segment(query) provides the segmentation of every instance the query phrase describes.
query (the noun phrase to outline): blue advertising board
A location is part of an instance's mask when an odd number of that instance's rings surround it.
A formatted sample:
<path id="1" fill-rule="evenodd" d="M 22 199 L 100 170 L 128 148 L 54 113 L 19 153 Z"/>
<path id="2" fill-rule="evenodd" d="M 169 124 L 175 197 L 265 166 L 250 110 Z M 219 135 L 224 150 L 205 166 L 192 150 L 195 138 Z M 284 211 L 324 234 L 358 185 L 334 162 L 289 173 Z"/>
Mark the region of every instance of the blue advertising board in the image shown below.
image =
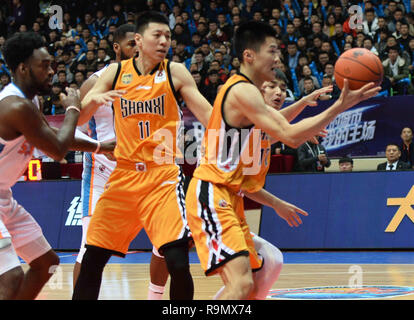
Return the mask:
<path id="1" fill-rule="evenodd" d="M 413 120 L 414 118 L 414 96 L 413 95 L 401 96 L 372 98 L 362 102 L 350 109 L 338 115 L 327 127 L 328 135 L 321 141 L 330 157 L 340 157 L 346 155 L 354 157 L 380 156 L 384 156 L 385 152 L 385 148 L 388 143 L 396 143 L 400 144 L 401 140 L 400 136 L 403 126 L 414 126 Z M 332 105 L 335 101 L 320 101 L 317 107 L 308 107 L 292 122 L 294 123 L 308 117 L 313 116 L 325 110 Z"/>
<path id="2" fill-rule="evenodd" d="M 82 239 L 82 225 L 81 221 L 82 215 L 82 206 L 80 197 L 81 193 L 81 180 L 59 180 L 55 181 L 19 182 L 12 188 L 14 198 L 32 215 L 42 228 L 44 235 L 54 249 L 59 250 L 78 250 Z M 130 249 L 150 250 L 152 246 L 145 231 L 141 231 L 135 239 L 131 242 Z"/>
<path id="3" fill-rule="evenodd" d="M 270 192 L 308 212 L 310 216 L 302 217 L 303 224 L 298 227 L 290 227 L 270 208 L 263 206 L 260 225 L 260 235 L 281 249 L 375 249 L 414 248 L 414 211 L 412 207 L 414 203 L 414 171 L 327 173 L 319 174 L 271 174 L 267 176 L 265 188 Z"/>

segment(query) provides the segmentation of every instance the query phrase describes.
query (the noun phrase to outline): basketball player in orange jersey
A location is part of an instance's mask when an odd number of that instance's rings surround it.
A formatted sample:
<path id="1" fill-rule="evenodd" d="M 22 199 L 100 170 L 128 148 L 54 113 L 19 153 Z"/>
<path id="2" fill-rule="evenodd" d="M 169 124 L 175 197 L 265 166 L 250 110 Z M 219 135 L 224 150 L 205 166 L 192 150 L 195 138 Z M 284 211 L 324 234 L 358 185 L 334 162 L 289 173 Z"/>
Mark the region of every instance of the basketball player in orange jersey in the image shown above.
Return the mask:
<path id="1" fill-rule="evenodd" d="M 272 81 L 276 67 L 277 47 L 274 29 L 270 25 L 259 22 L 247 22 L 240 26 L 235 33 L 234 47 L 241 64 L 240 73 L 229 78 L 217 95 L 209 122 L 202 143 L 202 158 L 199 165 L 195 170 L 186 195 L 187 218 L 200 261 L 206 275 L 220 274 L 225 287 L 221 293 L 220 299 L 251 299 L 255 297 L 258 285 L 252 275 L 252 271 L 260 269 L 263 261 L 256 252 L 249 229 L 246 223 L 241 207 L 243 200 L 239 192 L 248 193 L 254 197 L 257 193 L 261 193 L 270 159 L 270 139 L 283 142 L 295 148 L 311 137 L 319 134 L 338 114 L 363 100 L 376 95 L 380 89 L 371 83 L 358 90 L 350 91 L 346 83 L 339 99 L 327 110 L 315 116 L 291 125 L 281 113 L 266 105 L 259 89 L 265 81 Z"/>
<path id="2" fill-rule="evenodd" d="M 110 177 L 92 215 L 87 233 L 86 248 L 78 280 L 74 288 L 73 299 L 98 299 L 103 270 L 112 254 L 124 257 L 130 243 L 143 227 L 154 246 L 164 257 L 171 278 L 170 299 L 193 299 L 193 283 L 189 268 L 188 247 L 190 231 L 187 225 L 182 173 L 175 160 L 179 152 L 177 145 L 181 123 L 181 112 L 178 102 L 182 98 L 195 116 L 206 126 L 211 113 L 211 105 L 199 92 L 191 75 L 183 64 L 169 62 L 165 58 L 171 44 L 171 33 L 166 16 L 156 12 L 145 12 L 138 17 L 136 23 L 136 39 L 139 53 L 138 57 L 110 65 L 81 102 L 85 109 L 79 118 L 94 114 L 99 106 L 93 97 L 114 88 L 124 92 L 122 98 L 113 101 L 115 128 L 117 143 L 114 154 L 118 163 Z"/>
<path id="3" fill-rule="evenodd" d="M 252 233 L 254 247 L 259 255 L 265 262 L 260 270 L 254 273 L 255 280 L 258 289 L 253 299 L 260 300 L 266 299 L 268 293 L 279 276 L 283 265 L 283 256 L 279 249 L 264 239 L 257 235 Z M 262 190 L 254 195 L 247 193 L 244 195 L 261 204 L 272 207 L 278 215 L 288 223 L 292 227 L 298 227 L 302 222 L 297 213 L 307 215 L 307 212 L 291 204 L 276 197 L 265 190 Z M 281 71 L 277 70 L 274 80 L 265 82 L 261 89 L 264 100 L 268 105 L 279 111 L 282 107 L 286 98 L 287 81 L 285 76 Z M 311 94 L 283 109 L 282 115 L 290 121 L 294 119 L 306 106 L 316 106 L 318 97 L 327 92 L 332 91 L 332 87 L 327 87 L 316 90 Z M 163 288 L 168 278 L 168 272 L 160 270 L 158 270 L 159 285 Z M 224 287 L 217 292 L 214 299 L 218 299 L 220 297 Z M 238 209 L 241 213 L 245 210 L 241 202 Z"/>
<path id="4" fill-rule="evenodd" d="M 82 199 L 83 207 L 82 230 L 82 237 L 81 244 L 74 268 L 73 275 L 73 285 L 75 286 L 79 273 L 85 249 L 86 235 L 90 219 L 96 205 L 97 201 L 104 190 L 104 186 L 110 175 L 117 163 L 108 159 L 104 156 L 96 155 L 92 153 L 84 153 L 84 167 L 82 177 Z M 92 115 L 88 122 L 88 132 L 91 137 L 95 137 L 101 140 L 106 140 L 110 141 L 115 139 L 115 134 L 113 124 L 113 113 L 111 104 L 99 107 L 96 113 Z M 138 49 L 135 40 L 135 25 L 129 24 L 123 24 L 117 28 L 114 34 L 114 40 L 113 49 L 116 55 L 116 61 L 118 62 L 129 59 L 136 56 Z M 151 278 L 148 290 L 148 299 L 154 300 L 161 299 L 165 288 L 165 284 L 168 278 L 168 271 L 166 267 L 164 259 L 154 247 L 150 265 L 150 276 Z M 80 88 L 81 98 L 85 97 L 86 93 L 93 87 L 106 68 L 95 73 L 84 82 Z M 77 128 L 75 135 L 80 133 Z"/>

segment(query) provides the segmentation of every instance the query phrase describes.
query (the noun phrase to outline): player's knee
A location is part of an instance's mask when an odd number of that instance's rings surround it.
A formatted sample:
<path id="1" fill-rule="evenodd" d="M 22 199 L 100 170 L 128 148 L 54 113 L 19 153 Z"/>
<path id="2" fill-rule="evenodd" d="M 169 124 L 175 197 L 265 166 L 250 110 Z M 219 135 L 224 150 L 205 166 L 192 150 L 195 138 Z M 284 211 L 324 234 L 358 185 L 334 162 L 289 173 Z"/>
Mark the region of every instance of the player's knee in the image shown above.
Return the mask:
<path id="1" fill-rule="evenodd" d="M 240 295 L 240 299 L 245 299 L 249 297 L 252 293 L 254 290 L 254 285 L 253 278 L 247 274 L 242 276 L 237 280 L 237 281 L 233 289 L 235 293 L 236 294 Z"/>
<path id="2" fill-rule="evenodd" d="M 38 258 L 30 262 L 30 269 L 46 273 L 53 272 L 51 269 L 56 269 L 56 268 L 60 263 L 59 257 L 56 254 L 53 250 L 50 250 Z"/>
<path id="3" fill-rule="evenodd" d="M 94 268 L 101 269 L 103 270 L 106 264 L 112 255 L 110 251 L 102 248 L 94 247 L 87 247 L 82 260 L 82 268 L 89 266 L 90 266 Z"/>
<path id="4" fill-rule="evenodd" d="M 166 264 L 167 264 L 167 268 L 171 276 L 172 277 L 181 275 L 188 274 L 190 269 L 189 264 L 188 250 L 184 247 L 171 247 L 164 249 L 164 256 Z"/>
<path id="5" fill-rule="evenodd" d="M 275 248 L 274 248 L 272 257 L 272 261 L 270 262 L 272 267 L 271 269 L 273 270 L 271 272 L 277 279 L 279 275 L 283 266 L 284 261 L 282 252 L 279 249 Z"/>

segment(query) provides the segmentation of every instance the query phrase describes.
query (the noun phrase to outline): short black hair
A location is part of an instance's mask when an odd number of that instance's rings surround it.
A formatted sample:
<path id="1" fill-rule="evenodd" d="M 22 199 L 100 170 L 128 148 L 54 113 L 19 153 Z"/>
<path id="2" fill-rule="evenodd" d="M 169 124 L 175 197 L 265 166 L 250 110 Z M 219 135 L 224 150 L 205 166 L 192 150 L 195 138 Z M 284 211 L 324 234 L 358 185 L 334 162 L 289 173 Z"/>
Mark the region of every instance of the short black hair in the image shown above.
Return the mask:
<path id="1" fill-rule="evenodd" d="M 287 78 L 285 74 L 282 70 L 278 69 L 275 69 L 275 79 L 281 81 L 283 81 L 287 86 L 288 82 Z"/>
<path id="2" fill-rule="evenodd" d="M 348 162 L 352 164 L 353 164 L 353 159 L 347 156 L 345 156 L 339 159 L 339 164 L 344 163 L 348 163 Z"/>
<path id="3" fill-rule="evenodd" d="M 243 62 L 243 54 L 244 50 L 249 49 L 256 51 L 258 51 L 260 47 L 265 41 L 266 37 L 272 37 L 276 38 L 276 32 L 271 25 L 263 22 L 252 21 L 242 23 L 236 31 L 233 40 L 235 53 L 238 58 Z"/>
<path id="4" fill-rule="evenodd" d="M 127 23 L 128 24 L 123 24 L 118 27 L 113 34 L 113 41 L 114 43 L 118 43 L 122 41 L 126 36 L 127 33 L 130 32 L 135 33 L 136 29 L 135 25 Z"/>
<path id="5" fill-rule="evenodd" d="M 396 146 L 399 152 L 400 150 L 401 152 L 400 145 L 398 143 L 394 142 L 390 142 L 389 144 L 388 142 L 385 149 L 389 148 L 387 147 L 390 146 Z"/>
<path id="6" fill-rule="evenodd" d="M 169 27 L 169 21 L 167 17 L 163 14 L 159 12 L 155 11 L 145 11 L 143 12 L 137 16 L 135 25 L 136 27 L 136 33 L 138 33 L 142 34 L 145 30 L 147 27 L 149 23 L 156 23 L 165 24 Z"/>
<path id="7" fill-rule="evenodd" d="M 6 41 L 4 47 L 3 52 L 6 63 L 11 71 L 15 72 L 19 64 L 26 61 L 32 56 L 34 50 L 44 47 L 46 47 L 46 44 L 41 36 L 34 32 L 19 32 L 14 35 Z"/>

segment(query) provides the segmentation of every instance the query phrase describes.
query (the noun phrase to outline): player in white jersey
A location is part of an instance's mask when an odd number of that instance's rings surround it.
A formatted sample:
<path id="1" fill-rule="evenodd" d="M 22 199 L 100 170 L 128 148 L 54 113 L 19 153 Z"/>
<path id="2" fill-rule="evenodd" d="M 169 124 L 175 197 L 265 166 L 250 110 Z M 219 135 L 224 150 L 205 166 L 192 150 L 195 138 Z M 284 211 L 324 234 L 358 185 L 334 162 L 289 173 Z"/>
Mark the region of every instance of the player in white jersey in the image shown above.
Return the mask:
<path id="1" fill-rule="evenodd" d="M 61 101 L 66 110 L 65 118 L 62 126 L 59 130 L 51 128 L 39 109 L 38 94 L 44 95 L 49 93 L 51 88 L 53 72 L 51 65 L 51 58 L 41 37 L 34 33 L 18 33 L 6 41 L 3 51 L 6 62 L 13 75 L 13 82 L 4 88 L 0 94 L 0 299 L 34 299 L 51 276 L 59 263 L 59 259 L 43 235 L 40 227 L 29 213 L 15 201 L 12 195 L 11 187 L 15 184 L 26 168 L 35 147 L 41 150 L 55 160 L 61 160 L 65 155 L 71 146 L 77 150 L 78 145 L 74 138 L 74 133 L 80 111 L 80 104 L 79 95 L 74 89 L 67 89 L 67 95 L 61 94 Z M 80 150 L 93 150 L 97 148 L 97 143 L 82 141 Z M 112 99 L 115 92 L 110 92 L 99 97 L 97 101 Z M 19 261 L 18 255 L 29 265 L 28 271 L 24 273 Z"/>

